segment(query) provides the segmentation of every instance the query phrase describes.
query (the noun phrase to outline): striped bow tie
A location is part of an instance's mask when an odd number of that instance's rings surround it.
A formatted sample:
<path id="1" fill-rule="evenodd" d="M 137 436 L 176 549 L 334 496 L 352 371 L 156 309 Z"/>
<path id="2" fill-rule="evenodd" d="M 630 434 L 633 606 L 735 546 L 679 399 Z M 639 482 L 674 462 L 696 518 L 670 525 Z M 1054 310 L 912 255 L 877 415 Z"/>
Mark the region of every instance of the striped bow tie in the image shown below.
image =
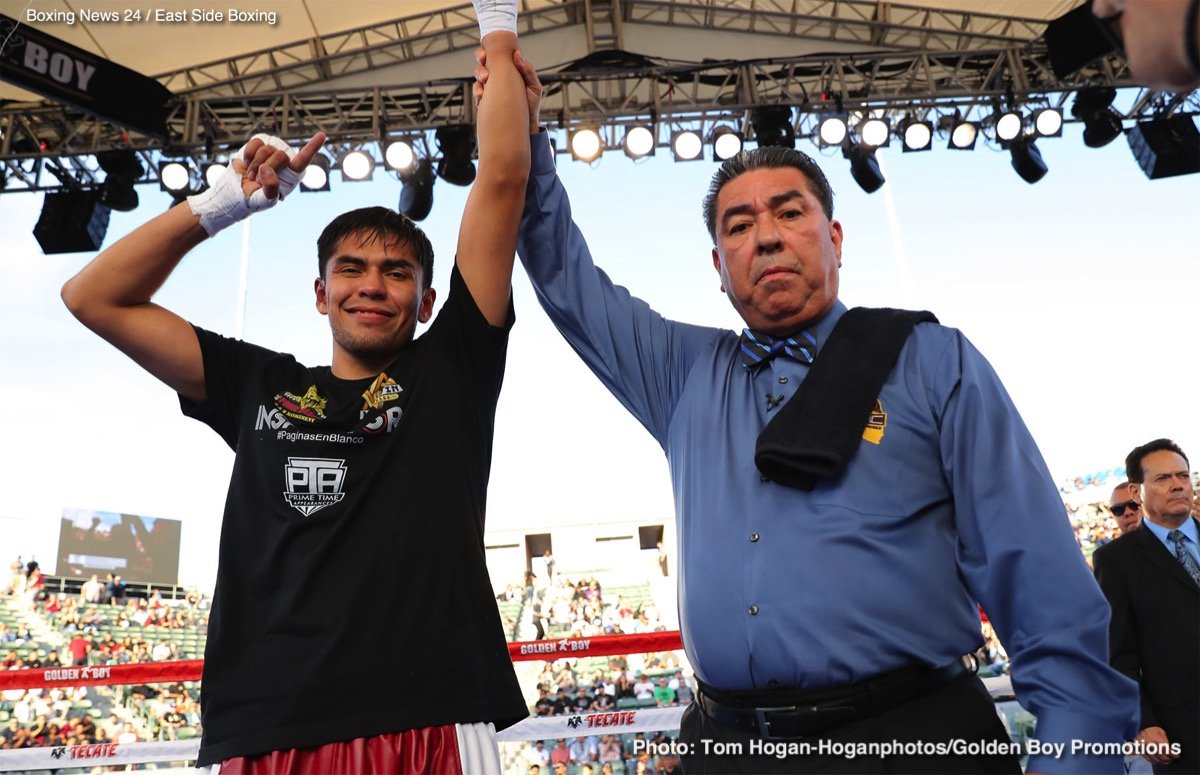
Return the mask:
<path id="1" fill-rule="evenodd" d="M 816 354 L 816 339 L 809 331 L 803 331 L 793 337 L 783 338 L 776 338 L 766 334 L 745 329 L 738 340 L 742 362 L 747 369 L 753 370 L 776 356 L 784 355 L 806 364 L 811 364 Z"/>

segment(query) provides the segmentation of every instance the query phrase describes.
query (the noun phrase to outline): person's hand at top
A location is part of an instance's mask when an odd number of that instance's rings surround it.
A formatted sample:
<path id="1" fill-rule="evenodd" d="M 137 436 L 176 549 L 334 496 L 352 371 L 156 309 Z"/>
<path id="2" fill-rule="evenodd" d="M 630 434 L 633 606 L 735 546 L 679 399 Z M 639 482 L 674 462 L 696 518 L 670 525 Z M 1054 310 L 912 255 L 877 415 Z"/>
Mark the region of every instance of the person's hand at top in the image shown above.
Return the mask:
<path id="1" fill-rule="evenodd" d="M 539 132 L 539 116 L 543 87 L 533 65 L 526 59 L 518 49 L 513 56 L 515 65 L 524 82 L 527 102 L 529 107 L 530 129 L 531 134 Z M 481 101 L 484 95 L 488 74 L 486 63 L 486 51 L 482 46 L 475 50 L 475 55 L 478 65 L 475 70 L 475 82 L 473 86 L 473 94 L 476 105 Z"/>
<path id="2" fill-rule="evenodd" d="M 189 208 L 200 220 L 200 224 L 210 236 L 256 212 L 269 208 L 292 192 L 299 183 L 305 169 L 325 142 L 325 133 L 317 132 L 298 152 L 292 150 L 282 139 L 264 134 L 256 134 L 235 156 L 215 184 L 205 191 L 187 198 Z"/>
<path id="3" fill-rule="evenodd" d="M 1187 91 L 1200 86 L 1200 0 L 1092 0 L 1092 14 L 1103 21 L 1118 18 L 1117 23 L 1126 58 L 1135 79 L 1146 86 L 1173 91 Z"/>

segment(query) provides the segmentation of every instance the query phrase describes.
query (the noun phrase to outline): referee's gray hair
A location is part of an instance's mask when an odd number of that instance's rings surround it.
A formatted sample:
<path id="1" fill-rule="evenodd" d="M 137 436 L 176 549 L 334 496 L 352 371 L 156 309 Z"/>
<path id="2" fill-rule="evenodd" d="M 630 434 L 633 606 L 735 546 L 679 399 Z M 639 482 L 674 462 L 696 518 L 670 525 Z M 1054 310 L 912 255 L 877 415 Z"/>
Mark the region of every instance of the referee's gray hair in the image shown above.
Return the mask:
<path id="1" fill-rule="evenodd" d="M 715 244 L 716 240 L 717 198 L 723 187 L 733 179 L 751 170 L 789 167 L 797 169 L 805 176 L 813 193 L 820 203 L 826 217 L 831 220 L 833 216 L 833 191 L 823 172 L 813 159 L 803 152 L 789 148 L 770 146 L 742 152 L 725 161 L 713 176 L 702 206 L 706 226 Z"/>

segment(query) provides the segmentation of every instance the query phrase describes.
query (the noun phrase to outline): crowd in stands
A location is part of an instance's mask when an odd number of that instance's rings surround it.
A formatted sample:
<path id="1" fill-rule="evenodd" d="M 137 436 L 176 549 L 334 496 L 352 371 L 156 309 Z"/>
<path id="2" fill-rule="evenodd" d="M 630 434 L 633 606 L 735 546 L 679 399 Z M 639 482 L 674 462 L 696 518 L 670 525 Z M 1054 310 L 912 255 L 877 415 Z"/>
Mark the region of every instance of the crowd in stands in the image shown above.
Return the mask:
<path id="1" fill-rule="evenodd" d="M 21 563 L 18 559 L 0 593 L 0 666 L 4 669 L 29 669 L 92 665 L 113 665 L 200 657 L 208 616 L 208 600 L 196 592 L 178 600 L 165 600 L 157 589 L 146 596 L 130 595 L 121 579 L 110 575 L 106 583 L 95 576 L 84 583 L 78 594 L 47 592 L 45 578 L 35 562 Z M 46 689 L 16 689 L 0 692 L 0 749 L 187 738 L 199 734 L 199 686 L 190 682 L 171 686 L 61 687 Z"/>
<path id="2" fill-rule="evenodd" d="M 147 595 L 130 595 L 120 576 L 88 579 L 77 594 L 46 592 L 46 579 L 37 563 L 17 560 L 0 592 L 0 669 L 45 668 L 74 665 L 107 665 L 200 658 L 207 629 L 208 600 L 194 592 L 179 600 L 167 600 L 156 590 Z M 3 691 L 0 695 L 0 748 L 188 738 L 199 733 L 198 685 L 187 683 L 168 686 L 82 687 Z M 685 706 L 695 694 L 694 678 L 676 651 L 615 657 L 571 658 L 542 663 L 531 713 L 537 716 L 569 715 L 632 708 Z M 528 573 L 523 583 L 510 584 L 496 596 L 512 638 L 517 636 L 522 618 L 539 639 L 653 632 L 666 630 L 646 584 L 605 590 L 595 577 L 572 580 L 553 573 L 553 564 L 539 577 Z M 646 737 L 640 733 L 599 735 L 531 742 L 521 751 L 518 764 L 524 772 L 560 775 L 613 775 L 677 772 L 678 759 L 668 753 L 652 755 L 645 750 Z M 1084 557 L 1121 534 L 1106 502 L 1063 499 Z M 1008 657 L 985 614 L 982 629 L 984 644 L 976 654 L 985 675 L 1006 672 Z M 1120 472 L 1106 472 L 1064 486 L 1064 494 L 1090 486 L 1107 487 Z M 651 742 L 669 743 L 669 736 L 655 732 Z"/>

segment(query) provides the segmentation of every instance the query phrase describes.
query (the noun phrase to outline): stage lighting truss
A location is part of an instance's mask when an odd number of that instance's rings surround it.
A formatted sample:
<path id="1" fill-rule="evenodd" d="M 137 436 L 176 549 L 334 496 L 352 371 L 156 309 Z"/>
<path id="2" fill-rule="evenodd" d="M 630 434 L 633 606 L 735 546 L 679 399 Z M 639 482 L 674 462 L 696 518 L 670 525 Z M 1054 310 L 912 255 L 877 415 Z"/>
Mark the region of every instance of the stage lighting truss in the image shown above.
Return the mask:
<path id="1" fill-rule="evenodd" d="M 915 117 L 910 117 L 901 122 L 898 127 L 898 134 L 901 138 L 904 152 L 928 151 L 932 148 L 933 134 L 933 122 L 919 119 Z"/>
<path id="2" fill-rule="evenodd" d="M 350 181 L 355 182 L 368 180 L 372 177 L 375 165 L 375 161 L 369 154 L 362 150 L 353 150 L 343 155 L 340 164 L 343 181 Z"/>
<path id="3" fill-rule="evenodd" d="M 629 158 L 638 159 L 654 154 L 656 143 L 656 138 L 653 128 L 647 125 L 638 124 L 630 127 L 625 133 L 622 145 L 625 153 Z"/>
<path id="4" fill-rule="evenodd" d="M 703 153 L 704 143 L 699 133 L 692 130 L 680 130 L 672 132 L 671 140 L 671 149 L 676 161 L 693 161 L 703 159 Z"/>
<path id="5" fill-rule="evenodd" d="M 722 161 L 729 159 L 741 152 L 744 144 L 744 138 L 742 134 L 727 126 L 718 126 L 713 130 L 712 139 L 713 156 L 715 160 Z"/>
<path id="6" fill-rule="evenodd" d="M 597 127 L 591 126 L 585 126 L 576 129 L 570 133 L 568 145 L 571 155 L 575 160 L 589 163 L 599 158 L 604 149 L 604 144 Z"/>
<path id="7" fill-rule="evenodd" d="M 816 139 L 819 147 L 841 146 L 845 141 L 848 133 L 847 115 L 839 113 L 823 114 L 817 123 Z"/>

